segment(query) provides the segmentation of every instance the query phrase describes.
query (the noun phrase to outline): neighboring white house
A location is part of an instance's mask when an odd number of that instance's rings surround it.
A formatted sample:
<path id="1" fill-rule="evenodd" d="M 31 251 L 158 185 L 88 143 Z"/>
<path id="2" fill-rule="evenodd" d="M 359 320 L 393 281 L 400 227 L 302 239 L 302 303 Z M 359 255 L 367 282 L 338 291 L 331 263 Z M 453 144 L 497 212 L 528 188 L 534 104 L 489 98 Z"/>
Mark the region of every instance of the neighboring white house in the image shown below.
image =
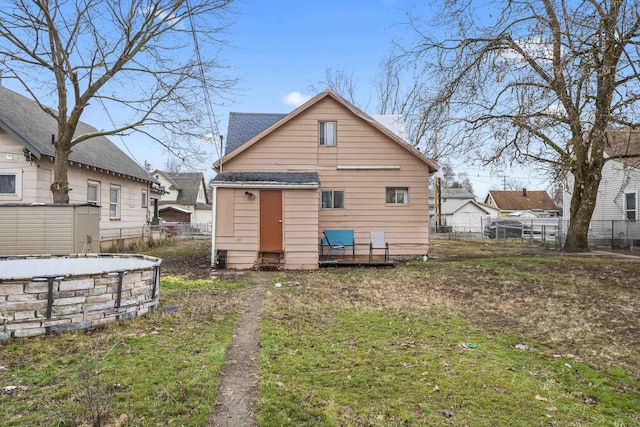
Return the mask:
<path id="1" fill-rule="evenodd" d="M 209 202 L 203 173 L 171 173 L 158 170 L 154 170 L 151 174 L 160 184 L 164 189 L 164 194 L 160 197 L 159 204 L 159 215 L 163 220 L 171 222 L 189 223 L 193 225 L 210 225 L 212 221 L 212 208 Z"/>
<path id="2" fill-rule="evenodd" d="M 494 207 L 477 202 L 473 193 L 465 188 L 441 188 L 441 225 L 447 230 L 455 232 L 482 232 L 484 226 L 489 218 L 493 218 L 498 216 L 500 211 Z M 433 224 L 435 212 L 434 199 L 430 197 L 430 214 Z"/>
<path id="3" fill-rule="evenodd" d="M 69 160 L 68 174 L 70 203 L 75 204 L 87 203 L 101 205 L 100 232 L 101 236 L 123 229 L 141 230 L 150 222 L 149 193 L 156 181 L 141 167 L 105 137 L 95 137 L 73 147 Z M 51 116 L 42 111 L 34 101 L 8 89 L 0 86 L 0 203 L 52 203 L 53 197 L 50 188 L 53 181 L 54 151 L 52 144 L 57 132 L 57 124 Z M 78 134 L 98 132 L 95 128 L 80 122 L 77 129 Z"/>
<path id="4" fill-rule="evenodd" d="M 591 222 L 590 233 L 592 240 L 598 240 L 608 244 L 608 240 L 622 239 L 626 240 L 626 236 L 632 236 L 632 240 L 640 240 L 640 211 L 639 207 L 640 195 L 640 130 L 625 128 L 608 130 L 608 144 L 605 150 L 605 155 L 609 160 L 605 162 L 602 172 L 602 177 Z M 565 215 L 565 221 L 569 220 L 570 207 L 573 185 L 573 176 L 569 175 L 564 189 L 563 200 L 563 211 Z"/>

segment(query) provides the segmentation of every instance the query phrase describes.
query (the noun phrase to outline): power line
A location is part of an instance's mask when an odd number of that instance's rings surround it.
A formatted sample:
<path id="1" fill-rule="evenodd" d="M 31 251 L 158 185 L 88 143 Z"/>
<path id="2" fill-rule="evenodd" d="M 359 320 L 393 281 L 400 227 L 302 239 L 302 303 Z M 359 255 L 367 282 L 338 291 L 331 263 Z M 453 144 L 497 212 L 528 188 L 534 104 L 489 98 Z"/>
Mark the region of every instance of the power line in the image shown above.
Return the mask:
<path id="1" fill-rule="evenodd" d="M 220 133 L 213 109 L 208 87 L 205 82 L 205 77 L 204 68 L 201 57 L 200 50 L 193 17 L 189 0 L 186 0 L 186 4 L 187 8 L 194 45 L 198 66 L 199 73 L 203 90 L 209 123 L 212 133 L 212 139 L 215 145 L 215 139 Z M 220 152 L 222 151 L 222 143 L 221 141 Z M 221 158 L 221 153 L 215 153 L 220 155 Z"/>

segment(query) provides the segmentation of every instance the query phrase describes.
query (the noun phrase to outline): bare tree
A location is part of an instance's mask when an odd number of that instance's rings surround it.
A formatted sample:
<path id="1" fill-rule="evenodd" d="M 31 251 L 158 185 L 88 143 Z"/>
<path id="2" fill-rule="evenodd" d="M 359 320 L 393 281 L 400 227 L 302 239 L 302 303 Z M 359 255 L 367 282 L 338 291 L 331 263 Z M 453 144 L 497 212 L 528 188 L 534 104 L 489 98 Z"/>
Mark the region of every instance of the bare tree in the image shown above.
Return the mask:
<path id="1" fill-rule="evenodd" d="M 221 64 L 217 58 L 222 42 L 218 40 L 232 0 L 133 0 L 126 2 L 115 0 L 7 0 L 0 10 L 0 62 L 5 78 L 16 79 L 44 111 L 56 120 L 54 180 L 51 189 L 55 203 L 68 203 L 68 157 L 74 146 L 96 136 L 127 135 L 135 131 L 160 142 L 170 152 L 184 159 L 190 149 L 198 146 L 189 142 L 204 134 L 201 105 L 205 104 L 204 87 L 219 94 L 233 86 L 234 80 L 218 76 Z M 119 122 L 112 120 L 112 128 L 86 134 L 76 134 L 77 126 L 90 103 L 127 117 Z M 46 106 L 51 98 L 55 104 L 55 110 Z M 200 51 L 209 53 L 208 58 L 201 59 Z"/>
<path id="2" fill-rule="evenodd" d="M 166 159 L 164 166 L 164 171 L 173 174 L 179 173 L 183 172 L 185 168 L 185 164 L 178 157 L 171 156 Z"/>
<path id="3" fill-rule="evenodd" d="M 447 27 L 431 36 L 419 20 L 412 21 L 419 41 L 403 56 L 421 62 L 425 74 L 432 77 L 432 89 L 425 97 L 434 101 L 424 112 L 434 120 L 446 117 L 451 128 L 464 130 L 464 146 L 477 148 L 483 159 L 489 162 L 507 158 L 522 162 L 534 161 L 571 175 L 573 183 L 569 225 L 565 247 L 567 251 L 588 251 L 587 235 L 606 158 L 604 151 L 611 125 L 638 126 L 639 75 L 640 12 L 637 0 L 590 0 L 579 2 L 564 0 L 531 0 L 476 4 L 476 0 L 453 0 L 443 4 L 435 23 Z"/>
<path id="4" fill-rule="evenodd" d="M 428 91 L 431 84 L 411 58 L 391 55 L 381 63 L 375 82 L 378 106 L 380 114 L 398 114 L 404 117 L 410 141 L 424 153 L 435 161 L 445 161 L 456 151 L 458 140 L 454 135 L 449 135 L 451 129 L 441 126 L 442 116 L 434 120 L 424 112 L 432 103 Z"/>
<path id="5" fill-rule="evenodd" d="M 358 98 L 358 89 L 359 83 L 357 79 L 355 79 L 353 72 L 349 72 L 343 68 L 335 68 L 327 67 L 325 70 L 325 78 L 316 84 L 311 84 L 309 88 L 312 92 L 320 92 L 328 89 L 338 94 L 351 103 L 363 109 L 363 105 Z"/>

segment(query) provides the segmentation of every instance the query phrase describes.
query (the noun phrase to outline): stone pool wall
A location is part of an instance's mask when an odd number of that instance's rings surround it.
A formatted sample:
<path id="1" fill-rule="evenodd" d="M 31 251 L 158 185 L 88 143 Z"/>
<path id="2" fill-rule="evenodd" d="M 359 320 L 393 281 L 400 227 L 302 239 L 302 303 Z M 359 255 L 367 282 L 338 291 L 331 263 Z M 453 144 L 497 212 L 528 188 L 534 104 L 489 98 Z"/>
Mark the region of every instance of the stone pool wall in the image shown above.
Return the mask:
<path id="1" fill-rule="evenodd" d="M 41 278 L 43 279 L 7 280 L 0 282 L 0 339 L 31 336 L 78 329 L 86 329 L 117 320 L 128 320 L 146 313 L 158 305 L 158 298 L 160 267 L 158 262 L 155 266 L 141 270 L 79 275 L 75 276 Z"/>

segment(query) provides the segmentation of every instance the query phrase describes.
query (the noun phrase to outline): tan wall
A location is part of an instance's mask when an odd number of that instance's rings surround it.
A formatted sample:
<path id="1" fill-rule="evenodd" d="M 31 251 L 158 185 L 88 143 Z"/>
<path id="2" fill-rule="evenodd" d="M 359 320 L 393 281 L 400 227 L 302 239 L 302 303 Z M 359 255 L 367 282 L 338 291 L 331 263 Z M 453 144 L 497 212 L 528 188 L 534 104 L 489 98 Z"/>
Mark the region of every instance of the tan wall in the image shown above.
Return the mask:
<path id="1" fill-rule="evenodd" d="M 38 168 L 35 162 L 32 164 L 26 161 L 23 151 L 23 147 L 4 131 L 0 129 L 0 171 L 18 172 L 21 180 L 21 193 L 19 196 L 13 195 L 0 194 L 0 203 L 24 203 L 36 201 L 41 201 L 37 198 L 38 180 Z"/>
<path id="2" fill-rule="evenodd" d="M 320 238 L 323 229 L 354 229 L 358 253 L 368 253 L 369 232 L 373 230 L 384 230 L 392 255 L 418 255 L 426 253 L 428 242 L 428 169 L 426 164 L 370 125 L 330 98 L 326 98 L 268 136 L 247 150 L 223 165 L 223 171 L 317 171 L 322 186 L 316 195 L 316 209 L 319 213 L 316 240 Z M 335 210 L 320 210 L 320 190 L 345 190 L 345 209 Z M 337 121 L 337 145 L 333 147 L 323 147 L 318 144 L 318 121 Z M 386 187 L 408 187 L 410 204 L 406 205 L 386 205 Z M 400 170 L 338 170 L 337 166 L 399 166 Z"/>
<path id="3" fill-rule="evenodd" d="M 283 192 L 284 213 L 283 226 L 284 238 L 283 242 L 285 253 L 285 269 L 318 269 L 318 237 L 317 233 L 318 225 L 317 190 L 288 190 Z"/>
<path id="4" fill-rule="evenodd" d="M 243 195 L 245 190 L 220 188 L 218 192 L 218 213 L 216 221 L 216 249 L 223 249 L 228 251 L 227 259 L 228 267 L 244 269 L 253 267 L 257 259 L 259 232 L 258 226 L 259 208 L 259 193 L 255 192 L 257 198 L 252 200 Z M 233 231 L 229 232 L 229 224 L 233 225 Z M 231 200 L 233 205 L 228 205 Z M 229 220 L 232 215 L 233 221 Z"/>

